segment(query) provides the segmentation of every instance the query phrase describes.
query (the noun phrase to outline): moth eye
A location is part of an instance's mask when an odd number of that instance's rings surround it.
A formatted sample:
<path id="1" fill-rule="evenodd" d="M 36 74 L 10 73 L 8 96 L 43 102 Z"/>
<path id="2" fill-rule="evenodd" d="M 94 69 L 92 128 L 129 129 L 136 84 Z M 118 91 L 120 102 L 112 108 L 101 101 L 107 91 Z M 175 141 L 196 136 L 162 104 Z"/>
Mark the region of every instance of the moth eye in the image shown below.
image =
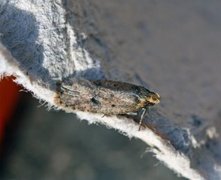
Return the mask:
<path id="1" fill-rule="evenodd" d="M 153 97 L 151 98 L 155 101 L 157 101 L 157 98 L 155 97 Z"/>
<path id="2" fill-rule="evenodd" d="M 115 107 L 114 103 L 113 105 L 112 103 L 111 107 Z"/>

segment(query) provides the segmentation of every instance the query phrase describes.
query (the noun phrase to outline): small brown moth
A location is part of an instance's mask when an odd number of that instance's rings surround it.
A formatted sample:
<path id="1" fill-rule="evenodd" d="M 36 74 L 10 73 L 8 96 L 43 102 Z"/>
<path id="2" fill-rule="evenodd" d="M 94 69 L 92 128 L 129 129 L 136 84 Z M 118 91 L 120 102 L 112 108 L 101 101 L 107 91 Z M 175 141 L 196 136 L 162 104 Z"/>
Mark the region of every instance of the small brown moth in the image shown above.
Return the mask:
<path id="1" fill-rule="evenodd" d="M 62 82 L 57 84 L 57 89 L 56 104 L 60 105 L 65 109 L 70 111 L 75 110 L 85 111 L 95 113 L 100 113 L 106 115 L 120 115 L 132 113 L 136 113 L 141 116 L 139 124 L 139 130 L 142 123 L 143 118 L 149 107 L 159 103 L 160 101 L 160 96 L 156 93 L 150 91 L 144 87 L 122 82 L 115 81 L 109 80 L 99 80 L 91 81 L 83 79 L 76 79 L 70 83 Z"/>

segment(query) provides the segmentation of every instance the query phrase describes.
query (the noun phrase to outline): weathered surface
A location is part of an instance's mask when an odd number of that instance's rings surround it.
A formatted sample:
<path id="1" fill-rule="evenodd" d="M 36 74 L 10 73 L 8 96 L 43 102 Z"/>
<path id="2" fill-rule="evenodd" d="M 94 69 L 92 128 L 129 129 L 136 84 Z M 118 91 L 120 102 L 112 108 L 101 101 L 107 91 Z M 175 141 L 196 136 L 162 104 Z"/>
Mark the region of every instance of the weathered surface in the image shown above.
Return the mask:
<path id="1" fill-rule="evenodd" d="M 6 46 L 21 66 L 16 68 L 28 74 L 20 76 L 19 82 L 32 91 L 39 97 L 53 104 L 53 87 L 56 81 L 65 78 L 82 76 L 88 79 L 105 78 L 142 84 L 153 90 L 158 91 L 162 98 L 160 105 L 152 110 L 149 116 L 145 118 L 145 125 L 150 128 L 141 132 L 136 131 L 136 124 L 130 121 L 126 125 L 124 118 L 101 118 L 97 116 L 89 116 L 79 112 L 78 115 L 89 120 L 102 123 L 120 130 L 131 136 L 137 137 L 158 148 L 153 150 L 158 158 L 163 161 L 171 168 L 186 177 L 194 179 L 198 178 L 215 179 L 220 179 L 221 157 L 219 131 L 220 107 L 221 103 L 217 97 L 221 92 L 221 63 L 220 59 L 221 37 L 220 2 L 192 1 L 178 2 L 174 0 L 161 2 L 155 1 L 110 1 L 104 2 L 100 0 L 90 1 L 85 0 L 73 1 L 69 0 L 62 3 L 58 1 L 56 5 L 47 4 L 41 13 L 18 3 L 1 5 L 0 30 L 2 37 L 2 44 Z M 41 21 L 50 6 L 52 7 L 51 16 L 55 20 L 48 19 Z M 6 23 L 6 19 L 12 16 L 18 18 L 16 22 Z M 37 92 L 36 87 L 42 87 L 42 94 Z M 41 7 L 39 3 L 33 2 L 33 6 Z M 0 72 L 4 72 L 7 68 L 2 68 Z M 25 77 L 28 81 L 21 81 Z M 33 85 L 28 85 L 29 80 Z M 17 24 L 19 19 L 23 20 Z M 48 94 L 43 92 L 49 90 Z M 149 132 L 149 129 L 155 133 Z M 148 137 L 152 137 L 151 141 Z"/>
<path id="2" fill-rule="evenodd" d="M 220 144 L 219 134 L 220 108 L 221 103 L 217 97 L 221 92 L 221 70 L 220 52 L 221 44 L 221 23 L 219 10 L 221 3 L 217 1 L 208 3 L 204 1 L 198 1 L 194 2 L 188 1 L 176 3 L 176 1 L 165 1 L 161 2 L 155 1 L 122 1 L 120 6 L 118 1 L 105 2 L 97 1 L 90 6 L 91 14 L 96 18 L 93 22 L 99 28 L 97 36 L 101 38 L 108 45 L 111 50 L 113 58 L 108 63 L 109 67 L 114 67 L 108 71 L 113 71 L 118 74 L 116 78 L 120 77 L 127 81 L 128 75 L 139 84 L 140 78 L 152 88 L 159 92 L 162 98 L 159 112 L 161 117 L 157 116 L 148 119 L 148 125 L 155 129 L 162 137 L 170 139 L 171 143 L 179 150 L 187 154 L 192 159 L 192 166 L 197 166 L 203 173 L 207 172 L 206 178 L 211 179 L 219 179 L 220 165 Z"/>

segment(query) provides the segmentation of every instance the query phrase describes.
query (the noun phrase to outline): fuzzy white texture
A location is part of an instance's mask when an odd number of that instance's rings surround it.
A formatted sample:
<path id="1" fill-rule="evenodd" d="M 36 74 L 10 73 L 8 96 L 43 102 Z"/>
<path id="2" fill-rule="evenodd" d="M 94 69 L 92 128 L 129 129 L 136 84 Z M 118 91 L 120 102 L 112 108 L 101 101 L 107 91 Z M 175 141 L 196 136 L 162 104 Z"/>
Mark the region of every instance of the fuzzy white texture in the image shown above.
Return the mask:
<path id="1" fill-rule="evenodd" d="M 0 74 L 2 76 L 7 76 L 7 75 L 9 76 L 13 74 L 18 74 L 20 72 L 19 67 L 18 61 L 17 63 L 10 54 L 10 53 L 0 42 L 0 61 L 1 59 Z"/>
<path id="2" fill-rule="evenodd" d="M 88 52 L 77 44 L 76 36 L 71 26 L 66 21 L 66 12 L 62 5 L 62 0 L 48 1 L 41 0 L 31 1 L 21 0 L 15 4 L 19 9 L 31 12 L 35 16 L 38 27 L 38 43 L 42 45 L 44 50 L 44 56 L 43 67 L 48 70 L 51 77 L 59 80 L 65 77 L 69 77 L 75 73 L 77 74 L 83 71 L 93 68 L 99 71 L 100 67 L 99 61 L 95 61 L 90 57 Z"/>
<path id="3" fill-rule="evenodd" d="M 62 1 L 58 0 L 53 1 L 37 0 L 19 0 L 21 1 L 11 0 L 8 4 L 20 10 L 30 13 L 36 21 L 35 26 L 29 28 L 38 28 L 37 36 L 35 39 L 37 46 L 42 48 L 42 62 L 39 62 L 34 59 L 25 58 L 26 61 L 14 57 L 12 52 L 8 51 L 3 45 L 0 45 L 0 59 L 1 63 L 0 70 L 0 76 L 7 75 L 13 75 L 17 77 L 16 82 L 22 85 L 39 99 L 45 101 L 52 106 L 57 106 L 54 102 L 55 92 L 49 88 L 49 86 L 58 80 L 71 76 L 73 77 L 80 76 L 82 72 L 92 68 L 100 71 L 100 66 L 99 61 L 93 60 L 88 52 L 79 46 L 76 39 L 75 34 L 71 26 L 67 24 L 65 17 L 65 10 L 62 5 Z M 170 168 L 179 174 L 190 179 L 203 179 L 198 172 L 190 167 L 190 160 L 186 157 L 173 149 L 172 145 L 148 129 L 138 131 L 138 125 L 133 120 L 114 116 L 108 117 L 101 115 L 82 112 L 76 112 L 76 113 L 80 119 L 85 119 L 90 123 L 99 123 L 118 130 L 124 134 L 131 138 L 134 137 L 140 139 L 152 147 L 152 152 L 154 152 L 157 158 L 162 161 Z M 30 66 L 25 66 L 27 62 Z"/>
<path id="4" fill-rule="evenodd" d="M 14 0 L 2 2 L 1 10 L 7 9 L 5 10 L 9 12 L 3 12 L 7 15 L 1 18 L 6 18 L 10 19 L 15 16 L 15 20 L 18 25 L 8 30 L 11 31 L 16 28 L 18 29 L 14 34 L 18 33 L 30 34 L 30 39 L 21 39 L 24 37 L 15 37 L 19 40 L 15 40 L 14 44 L 19 43 L 23 45 L 27 42 L 27 47 L 23 46 L 28 50 L 15 60 L 10 53 L 5 48 L 1 48 L 2 53 L 1 58 L 0 75 L 14 75 L 17 77 L 16 82 L 22 85 L 40 99 L 48 102 L 53 106 L 53 101 L 54 93 L 47 87 L 55 85 L 56 81 L 61 80 L 67 77 L 74 77 L 89 69 L 100 71 L 100 65 L 99 61 L 94 60 L 90 57 L 88 52 L 84 49 L 77 45 L 76 35 L 70 25 L 66 21 L 66 12 L 62 5 L 62 1 L 58 0 L 54 1 L 46 1 L 42 0 L 30 1 L 22 0 L 18 1 Z M 14 46 L 12 41 L 12 45 L 7 44 L 9 48 Z M 19 32 L 19 27 L 24 29 Z M 17 52 L 12 52 L 12 54 L 16 54 Z M 5 36 L 4 32 L 1 36 Z M 22 69 L 22 72 L 18 71 Z M 10 61 L 6 62 L 10 59 Z"/>
<path id="5" fill-rule="evenodd" d="M 27 76 L 20 66 L 18 62 L 13 58 L 8 50 L 0 43 L 0 59 L 1 63 L 0 70 L 0 76 L 8 76 L 13 75 L 16 77 L 15 82 L 23 86 L 32 93 L 37 98 L 41 100 L 43 100 L 49 103 L 49 105 L 53 105 L 54 101 L 53 99 L 55 95 L 55 93 L 48 88 L 43 86 L 36 81 L 35 79 L 31 79 L 31 77 Z"/>
<path id="6" fill-rule="evenodd" d="M 155 156 L 167 166 L 178 174 L 189 179 L 199 180 L 203 180 L 204 178 L 195 170 L 191 168 L 190 167 L 190 161 L 186 156 L 181 153 L 176 151 L 169 143 L 169 142 L 163 139 L 148 129 L 141 130 L 139 131 L 138 129 L 139 127 L 133 120 L 121 117 L 121 118 L 114 116 L 109 117 L 97 114 L 96 115 L 91 113 L 80 112 L 76 112 L 76 113 L 80 119 L 90 120 L 89 121 L 89 123 L 98 123 L 106 125 L 108 127 L 116 129 L 121 133 L 129 137 L 130 138 L 134 137 L 139 139 L 143 141 L 153 148 L 151 150 L 155 155 Z"/>

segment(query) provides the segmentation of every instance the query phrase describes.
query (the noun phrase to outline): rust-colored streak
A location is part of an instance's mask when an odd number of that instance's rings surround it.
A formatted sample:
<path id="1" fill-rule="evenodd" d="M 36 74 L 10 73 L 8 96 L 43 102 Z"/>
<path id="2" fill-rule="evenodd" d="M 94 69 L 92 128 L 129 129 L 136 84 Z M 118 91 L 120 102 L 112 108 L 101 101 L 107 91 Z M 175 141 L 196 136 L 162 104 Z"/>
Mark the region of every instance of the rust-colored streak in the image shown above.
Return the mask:
<path id="1" fill-rule="evenodd" d="M 4 136 L 6 124 L 10 119 L 13 114 L 14 111 L 17 103 L 19 99 L 19 91 L 20 87 L 16 84 L 13 81 L 13 77 L 8 77 L 1 80 L 0 81 L 0 145 L 2 141 Z"/>

